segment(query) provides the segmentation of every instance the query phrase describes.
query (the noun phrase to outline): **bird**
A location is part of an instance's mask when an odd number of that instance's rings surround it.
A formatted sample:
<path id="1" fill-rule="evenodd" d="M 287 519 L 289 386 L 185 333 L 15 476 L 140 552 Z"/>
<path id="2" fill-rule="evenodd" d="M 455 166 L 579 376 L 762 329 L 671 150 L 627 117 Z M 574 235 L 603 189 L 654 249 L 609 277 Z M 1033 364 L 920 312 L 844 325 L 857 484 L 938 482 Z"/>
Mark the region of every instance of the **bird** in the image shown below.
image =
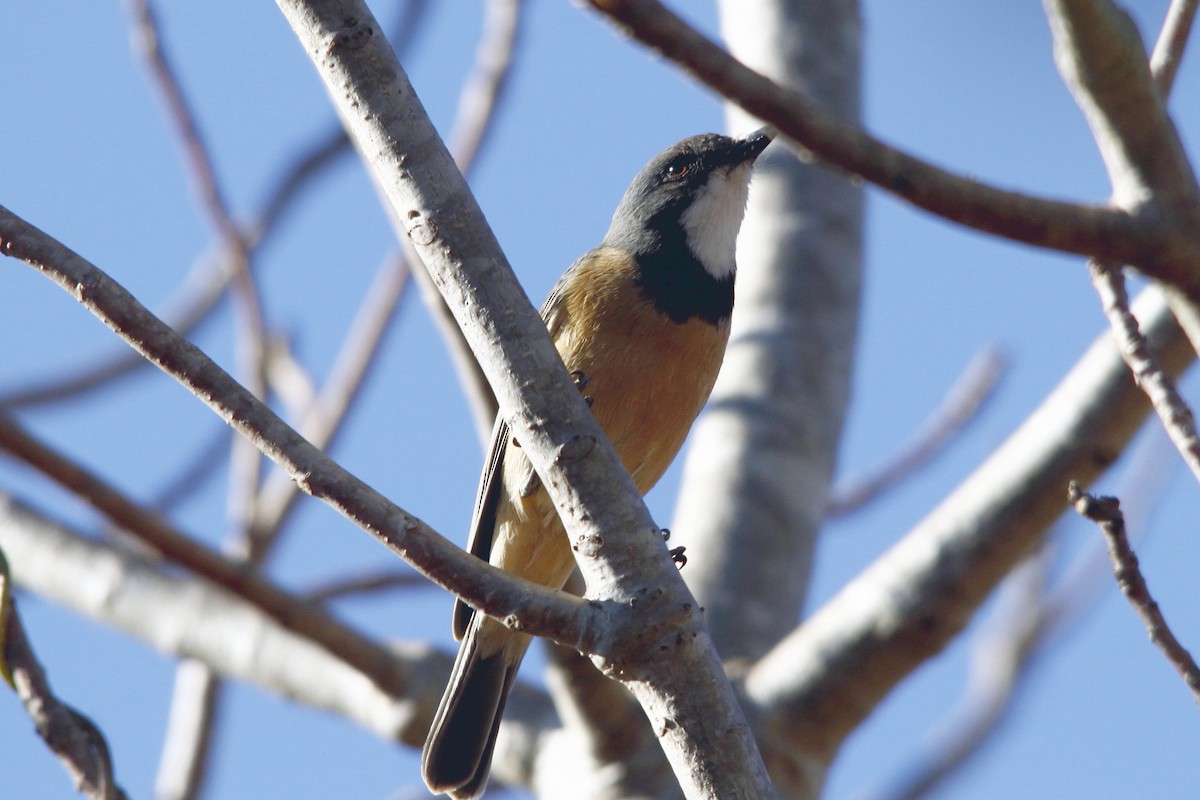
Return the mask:
<path id="1" fill-rule="evenodd" d="M 602 243 L 576 260 L 555 283 L 540 313 L 559 354 L 638 489 L 644 495 L 659 479 L 677 454 L 714 385 L 727 344 L 734 301 L 735 247 L 747 201 L 753 163 L 775 136 L 769 125 L 741 138 L 709 133 L 687 137 L 658 154 L 637 174 L 619 202 Z M 431 792 L 462 800 L 481 796 L 486 786 L 501 717 L 519 665 L 532 639 L 458 601 L 453 612 L 453 633 L 462 643 L 422 751 L 422 775 Z M 570 543 L 550 499 L 503 419 L 497 418 L 480 482 L 469 535 L 468 551 L 493 565 L 536 583 L 561 589 L 576 565 Z"/>

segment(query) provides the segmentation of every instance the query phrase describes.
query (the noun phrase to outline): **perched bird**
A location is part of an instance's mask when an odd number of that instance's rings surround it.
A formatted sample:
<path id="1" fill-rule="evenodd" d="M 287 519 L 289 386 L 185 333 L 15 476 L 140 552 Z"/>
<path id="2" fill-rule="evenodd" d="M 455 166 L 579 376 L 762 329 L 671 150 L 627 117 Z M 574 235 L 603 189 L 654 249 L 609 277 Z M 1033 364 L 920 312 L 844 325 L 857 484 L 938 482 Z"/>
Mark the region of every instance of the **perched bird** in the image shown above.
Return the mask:
<path id="1" fill-rule="evenodd" d="M 690 137 L 664 150 L 642 169 L 623 196 L 601 245 L 583 255 L 559 278 L 541 312 L 560 356 L 590 399 L 592 412 L 643 495 L 657 482 L 676 455 L 715 383 L 728 339 L 734 297 L 735 245 L 746 205 L 753 162 L 774 136 L 765 128 L 739 140 L 714 133 Z M 504 705 L 531 638 L 458 602 L 454 612 L 454 634 L 463 641 L 422 754 L 422 774 L 431 791 L 460 799 L 478 797 L 484 791 Z M 549 498 L 503 420 L 497 420 L 479 488 L 468 547 L 473 554 L 502 569 L 540 584 L 561 589 L 575 565 L 569 540 Z"/>

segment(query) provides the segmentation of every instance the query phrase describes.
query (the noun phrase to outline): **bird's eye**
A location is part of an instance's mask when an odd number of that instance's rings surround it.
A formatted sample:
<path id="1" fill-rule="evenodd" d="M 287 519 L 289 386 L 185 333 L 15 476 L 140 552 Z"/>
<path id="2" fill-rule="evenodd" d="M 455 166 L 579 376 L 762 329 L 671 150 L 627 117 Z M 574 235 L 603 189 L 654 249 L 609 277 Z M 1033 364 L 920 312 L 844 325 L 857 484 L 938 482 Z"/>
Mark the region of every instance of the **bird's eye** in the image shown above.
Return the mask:
<path id="1" fill-rule="evenodd" d="M 664 175 L 665 179 L 670 180 L 676 180 L 685 176 L 692 166 L 690 159 L 679 158 L 667 165 Z"/>

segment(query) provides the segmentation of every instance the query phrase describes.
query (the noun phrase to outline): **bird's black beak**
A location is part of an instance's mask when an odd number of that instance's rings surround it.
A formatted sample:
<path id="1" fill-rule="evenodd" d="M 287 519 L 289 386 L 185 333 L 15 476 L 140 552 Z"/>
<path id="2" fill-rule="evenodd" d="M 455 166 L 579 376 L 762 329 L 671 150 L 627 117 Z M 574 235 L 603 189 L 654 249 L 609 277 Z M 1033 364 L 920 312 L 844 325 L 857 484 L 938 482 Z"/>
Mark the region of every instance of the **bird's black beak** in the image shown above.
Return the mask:
<path id="1" fill-rule="evenodd" d="M 777 135 L 777 131 L 774 126 L 767 125 L 738 140 L 735 149 L 735 162 L 740 163 L 752 162 L 760 155 Z"/>

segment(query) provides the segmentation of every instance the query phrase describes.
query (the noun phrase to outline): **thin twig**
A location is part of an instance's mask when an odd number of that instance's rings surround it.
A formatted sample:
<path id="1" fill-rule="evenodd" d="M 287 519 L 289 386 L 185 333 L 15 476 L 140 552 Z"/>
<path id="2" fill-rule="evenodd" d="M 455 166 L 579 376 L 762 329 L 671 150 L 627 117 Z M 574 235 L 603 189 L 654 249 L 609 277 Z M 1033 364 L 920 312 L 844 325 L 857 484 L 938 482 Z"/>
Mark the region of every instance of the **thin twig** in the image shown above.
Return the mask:
<path id="1" fill-rule="evenodd" d="M 335 121 L 303 154 L 296 158 L 266 194 L 267 198 L 251 230 L 255 231 L 255 240 L 264 239 L 278 228 L 279 219 L 290 209 L 306 187 L 338 158 L 352 152 L 350 139 L 340 122 Z M 408 0 L 403 6 L 390 40 L 397 55 L 402 57 L 411 45 L 427 16 L 429 0 Z"/>
<path id="2" fill-rule="evenodd" d="M 523 0 L 488 0 L 485 5 L 485 14 L 482 34 L 476 49 L 474 64 L 460 93 L 456 115 L 448 142 L 449 151 L 465 175 L 470 171 L 493 128 L 496 112 L 505 94 L 517 48 L 523 15 Z"/>
<path id="3" fill-rule="evenodd" d="M 196 494 L 215 476 L 216 469 L 223 461 L 223 457 L 228 451 L 231 431 L 223 426 L 213 430 L 208 441 L 191 454 L 189 459 L 179 473 L 157 489 L 147 503 L 147 507 L 161 514 L 177 507 Z"/>
<path id="4" fill-rule="evenodd" d="M 145 359 L 125 346 L 112 353 L 87 357 L 86 362 L 63 369 L 61 374 L 33 380 L 25 385 L 0 394 L 0 410 L 12 411 L 33 406 L 45 406 L 74 400 L 80 395 L 102 387 L 147 366 Z M 223 297 L 231 275 L 226 253 L 207 251 L 196 259 L 184 281 L 162 305 L 161 316 L 173 329 L 184 335 L 192 334 L 207 319 Z"/>
<path id="5" fill-rule="evenodd" d="M 972 652 L 972 683 L 928 747 L 893 787 L 870 797 L 904 800 L 923 797 L 966 762 L 992 734 L 1012 706 L 1012 699 L 1027 676 L 1032 657 L 1057 639 L 1057 634 L 1070 622 L 1080 617 L 1097 593 L 1097 548 L 1085 547 L 1051 590 L 1029 591 L 1035 583 L 1020 576 L 1026 571 L 1044 571 L 1048 549 L 1034 557 L 1038 560 L 1010 576 L 1001 595 L 1015 600 L 1010 611 L 1003 615 L 1001 624 L 983 633 Z M 1164 97 L 1169 93 L 1196 6 L 1196 0 L 1174 0 L 1150 61 L 1156 87 Z M 1151 508 L 1154 494 L 1166 484 L 1159 475 L 1152 475 L 1151 465 L 1159 449 L 1140 448 L 1135 463 L 1129 466 L 1127 493 L 1138 498 L 1143 510 Z M 1110 271 L 1115 292 L 1124 293 L 1124 283 L 1117 271 Z M 1134 324 L 1131 314 L 1120 327 Z M 1035 586 L 1043 585 L 1039 574 Z"/>
<path id="6" fill-rule="evenodd" d="M 392 322 L 410 272 L 399 253 L 383 265 L 353 323 L 325 386 L 304 413 L 300 430 L 320 448 L 331 446 L 377 355 L 384 336 Z M 258 456 L 252 446 L 240 437 L 235 443 L 233 468 L 231 472 L 230 517 L 241 523 L 228 542 L 227 550 L 254 565 L 261 565 L 300 495 L 296 486 L 284 473 L 274 471 L 261 488 L 258 483 Z M 217 705 L 219 679 L 198 664 L 191 671 L 207 673 L 205 681 L 195 676 L 187 683 L 202 694 L 198 698 L 186 698 L 181 690 L 174 694 L 186 722 L 175 723 L 173 710 L 170 732 L 180 738 L 178 744 L 168 740 L 160 773 L 160 784 L 173 784 L 182 800 L 193 796 L 204 773 L 204 754 L 210 750 L 211 721 Z M 285 206 L 284 200 L 341 153 L 349 152 L 349 137 L 339 124 L 333 135 L 325 138 L 314 157 L 304 159 L 270 199 L 263 226 L 267 231 Z M 282 369 L 290 365 L 293 380 L 275 387 L 286 403 L 294 399 L 286 386 L 311 386 L 311 381 L 285 347 L 279 352 L 261 353 L 262 378 L 279 383 Z M 408 46 L 428 4 L 424 0 L 406 4 L 394 46 L 398 51 Z M 174 764 L 175 775 L 163 774 Z M 174 756 L 169 764 L 165 756 L 169 750 Z"/>
<path id="7" fill-rule="evenodd" d="M 390 254 L 368 292 L 327 381 L 309 415 L 301 422 L 300 431 L 308 440 L 324 450 L 335 440 L 347 412 L 370 368 L 410 275 L 416 278 L 426 306 L 442 334 L 455 363 L 478 429 L 486 439 L 498 411 L 493 393 L 461 331 L 418 259 L 412 259 L 420 267 L 412 271 L 402 249 Z M 490 0 L 483 34 L 476 53 L 476 64 L 467 82 L 450 138 L 464 149 L 451 152 L 464 176 L 472 174 L 482 145 L 494 126 L 499 103 L 510 74 L 521 18 L 522 0 Z M 252 548 L 265 553 L 299 498 L 296 484 L 285 475 L 276 472 L 265 483 L 251 528 Z"/>
<path id="8" fill-rule="evenodd" d="M 1093 260 L 1088 263 L 1092 282 L 1100 297 L 1104 311 L 1120 350 L 1136 381 L 1150 400 L 1166 431 L 1195 477 L 1200 481 L 1200 445 L 1193 413 L 1177 389 L 1174 381 L 1163 371 L 1153 350 L 1147 342 L 1129 308 L 1123 272 L 1120 268 Z M 1178 66 L 1182 59 L 1197 9 L 1197 0 L 1173 0 L 1150 59 L 1152 77 L 1160 94 L 1165 98 L 1171 91 Z"/>
<path id="9" fill-rule="evenodd" d="M 94 390 L 146 366 L 147 362 L 137 354 L 123 348 L 111 354 L 88 358 L 85 363 L 63 370 L 62 374 L 34 381 L 24 386 L 0 394 L 0 409 L 11 410 L 74 400 L 79 394 Z M 350 152 L 349 141 L 341 124 L 335 124 L 333 130 L 296 163 L 267 194 L 267 199 L 255 222 L 242 230 L 241 235 L 251 257 L 277 230 L 285 214 L 334 155 Z M 163 305 L 162 317 L 177 331 L 187 335 L 208 318 L 223 297 L 233 273 L 228 252 L 222 247 L 218 252 L 208 252 L 199 257 L 183 285 Z M 402 52 L 412 40 L 429 6 L 428 0 L 410 0 L 405 5 L 393 40 L 398 53 Z"/>
<path id="10" fill-rule="evenodd" d="M 993 394 L 1006 363 L 1003 353 L 994 348 L 987 348 L 975 356 L 941 402 L 909 440 L 888 462 L 862 476 L 841 481 L 832 488 L 826 513 L 828 517 L 842 516 L 857 510 L 912 475 L 935 457 L 970 422 Z"/>
<path id="11" fill-rule="evenodd" d="M 302 155 L 266 193 L 267 198 L 252 224 L 243 227 L 239 232 L 251 257 L 277 231 L 284 216 L 335 155 L 350 152 L 349 140 L 339 123 L 306 153 Z M 0 409 L 9 411 L 67 401 L 147 366 L 146 360 L 124 347 L 111 354 L 88 358 L 85 363 L 65 369 L 62 374 L 41 379 L 0 394 Z M 229 251 L 223 247 L 214 252 L 207 252 L 198 257 L 183 285 L 165 302 L 160 315 L 177 331 L 186 335 L 207 319 L 223 297 L 233 274 Z M 429 6 L 428 0 L 410 0 L 404 6 L 393 40 L 398 53 L 402 52 L 412 40 Z"/>
<path id="12" fill-rule="evenodd" d="M 401 589 L 426 588 L 432 586 L 424 577 L 411 570 L 400 571 L 392 569 L 382 571 L 329 580 L 310 588 L 302 593 L 304 598 L 311 602 L 324 604 L 331 601 L 371 594 L 395 591 Z"/>
<path id="13" fill-rule="evenodd" d="M 887 780 L 881 789 L 857 794 L 857 800 L 915 800 L 929 795 L 982 750 L 1014 708 L 1017 697 L 1027 685 L 1038 656 L 1062 639 L 1063 634 L 1090 610 L 1106 588 L 1104 547 L 1098 539 L 1088 539 L 1064 569 L 1054 571 L 1057 577 L 1049 587 L 1046 580 L 1056 548 L 1047 544 L 1011 573 L 998 590 L 994 613 L 971 644 L 969 682 L 957 701 L 894 780 Z M 1134 514 L 1145 521 L 1167 485 L 1163 471 L 1174 466 L 1173 449 L 1159 430 L 1153 430 L 1135 447 L 1121 481 L 1122 493 L 1138 498 Z"/>
<path id="14" fill-rule="evenodd" d="M 92 800 L 126 800 L 126 795 L 114 778 L 111 754 L 104 736 L 90 719 L 59 699 L 50 688 L 44 671 L 34 654 L 11 594 L 11 575 L 4 554 L 0 551 L 0 664 L 5 678 L 21 700 L 39 735 L 64 766 L 78 790 Z"/>
<path id="15" fill-rule="evenodd" d="M 1170 6 L 1150 59 L 1150 66 L 1156 87 L 1164 98 L 1169 95 L 1183 57 L 1200 0 L 1173 0 Z"/>
<path id="16" fill-rule="evenodd" d="M 1082 491 L 1076 482 L 1071 482 L 1068 491 L 1068 501 L 1080 515 L 1097 523 L 1105 537 L 1115 577 L 1121 590 L 1144 623 L 1151 641 L 1163 654 L 1184 680 L 1196 702 L 1200 704 L 1200 667 L 1171 631 L 1159 607 L 1150 594 L 1145 580 L 1140 571 L 1139 563 L 1126 535 L 1124 519 L 1117 499 L 1113 497 L 1095 497 Z"/>
<path id="17" fill-rule="evenodd" d="M 258 398 L 266 399 L 268 337 L 261 296 L 250 268 L 250 248 L 231 211 L 219 181 L 213 159 L 164 44 L 161 30 L 149 0 L 127 0 L 132 26 L 131 37 L 164 104 L 184 158 L 187 173 L 209 224 L 213 227 L 231 266 L 235 329 L 234 344 L 238 373 L 243 385 Z M 241 436 L 230 439 L 227 499 L 227 516 L 234 528 L 234 539 L 243 538 L 255 511 L 263 459 L 254 445 Z M 203 729 L 184 734 L 185 741 L 202 743 L 188 749 L 168 740 L 163 751 L 174 756 L 169 765 L 185 767 L 173 776 L 163 775 L 167 760 L 160 765 L 159 784 L 179 784 L 182 799 L 195 796 L 205 771 L 201 756 L 207 751 L 212 715 L 190 717 L 200 721 Z M 216 694 L 210 692 L 210 699 L 193 704 L 193 708 L 212 709 Z M 183 726 L 173 723 L 167 730 L 178 735 Z"/>
<path id="18" fill-rule="evenodd" d="M 1193 207 L 1200 190 L 1174 128 L 1162 105 L 1173 84 L 1174 67 L 1180 61 L 1196 9 L 1181 1 L 1173 4 L 1151 57 L 1151 71 L 1141 61 L 1144 51 L 1126 16 L 1112 7 L 1060 0 L 1047 4 L 1061 74 L 1085 113 L 1105 160 L 1114 190 L 1114 203 L 1139 206 L 1153 205 L 1161 215 L 1186 220 L 1187 211 L 1179 212 L 1180 203 Z M 1089 260 L 1089 272 L 1123 358 L 1195 477 L 1200 481 L 1200 446 L 1193 414 L 1159 363 L 1129 310 L 1122 269 L 1117 262 Z M 1175 295 L 1171 307 L 1182 319 L 1196 311 L 1193 300 Z"/>
<path id="19" fill-rule="evenodd" d="M 1098 293 L 1120 351 L 1138 384 L 1150 400 L 1166 431 L 1195 477 L 1200 481 L 1200 443 L 1193 414 L 1177 388 L 1175 382 L 1162 368 L 1157 357 L 1139 328 L 1130 308 L 1124 280 L 1120 270 L 1091 260 L 1089 266 L 1093 285 Z"/>
<path id="20" fill-rule="evenodd" d="M 352 406 L 377 360 L 385 335 L 390 328 L 410 275 L 410 270 L 399 250 L 393 250 L 382 263 L 363 300 L 326 380 L 311 407 L 298 426 L 301 434 L 316 447 L 326 450 L 332 446 L 341 431 Z M 245 546 L 255 564 L 266 556 L 294 508 L 300 492 L 295 482 L 284 472 L 272 472 L 265 482 L 259 495 L 254 517 L 250 522 Z"/>
<path id="21" fill-rule="evenodd" d="M 103 514 L 113 523 L 165 558 L 221 586 L 258 607 L 286 628 L 310 639 L 353 666 L 384 687 L 394 687 L 398 679 L 390 656 L 385 649 L 315 606 L 303 602 L 235 564 L 180 531 L 166 520 L 148 511 L 94 474 L 34 437 L 9 418 L 0 415 L 0 449 L 35 469 L 69 490 Z"/>
<path id="22" fill-rule="evenodd" d="M 148 0 L 127 0 L 132 26 L 130 35 L 136 51 L 140 54 L 166 108 L 168 117 L 178 138 L 188 175 L 208 221 L 218 235 L 232 268 L 233 286 L 243 332 L 248 337 L 243 346 L 243 381 L 261 397 L 262 360 L 266 349 L 266 330 L 260 297 L 249 265 L 249 248 L 224 196 L 209 150 L 164 46 L 156 17 Z"/>
<path id="23" fill-rule="evenodd" d="M 202 796 L 218 717 L 223 683 L 205 663 L 192 657 L 180 661 L 176 668 L 167 724 L 155 780 L 154 792 L 155 800 L 185 800 Z"/>
<path id="24" fill-rule="evenodd" d="M 217 585 L 160 560 L 150 559 L 131 548 L 91 537 L 0 491 L 0 544 L 13 561 L 14 577 L 26 590 L 123 633 L 163 654 L 200 659 L 223 675 L 340 716 L 389 741 L 421 746 L 453 659 L 451 655 L 422 641 L 390 641 L 387 648 L 403 678 L 390 690 L 375 683 L 338 656 L 283 628 L 261 609 Z M 544 719 L 543 728 L 551 724 L 553 715 L 544 693 L 518 684 L 519 700 L 513 711 L 526 712 L 525 719 Z"/>

